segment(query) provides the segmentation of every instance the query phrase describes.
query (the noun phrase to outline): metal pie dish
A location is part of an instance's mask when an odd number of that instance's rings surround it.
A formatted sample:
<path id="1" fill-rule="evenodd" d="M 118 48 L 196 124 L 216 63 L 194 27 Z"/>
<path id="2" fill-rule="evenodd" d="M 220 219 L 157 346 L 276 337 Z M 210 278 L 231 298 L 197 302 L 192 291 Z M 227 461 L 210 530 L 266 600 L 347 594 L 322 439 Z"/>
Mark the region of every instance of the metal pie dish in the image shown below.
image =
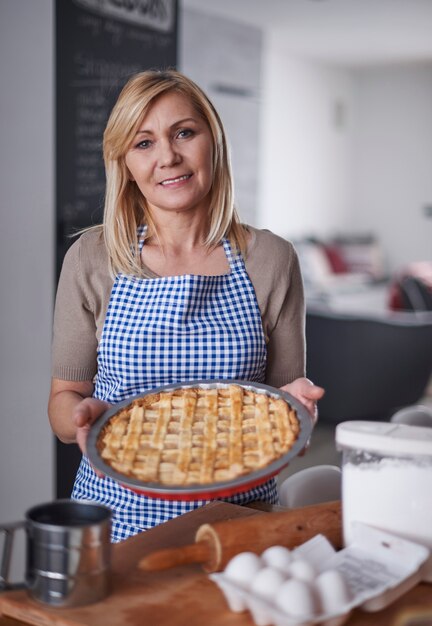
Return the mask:
<path id="1" fill-rule="evenodd" d="M 226 497 L 248 490 L 265 482 L 280 472 L 294 458 L 304 449 L 310 438 L 313 428 L 312 418 L 305 406 L 289 393 L 264 384 L 233 380 L 198 380 L 185 383 L 175 383 L 152 389 L 142 394 L 134 396 L 114 405 L 103 414 L 93 425 L 90 430 L 87 442 L 87 456 L 93 467 L 123 486 L 141 494 L 156 498 L 179 500 L 188 500 L 211 499 Z M 217 389 L 226 388 L 231 385 L 236 385 L 247 391 L 264 394 L 276 399 L 280 398 L 286 401 L 296 412 L 300 428 L 298 436 L 292 447 L 284 454 L 266 466 L 230 480 L 203 484 L 173 485 L 151 482 L 144 482 L 116 471 L 101 458 L 97 446 L 98 438 L 106 423 L 121 410 L 127 407 L 137 399 L 158 393 L 188 388 Z"/>

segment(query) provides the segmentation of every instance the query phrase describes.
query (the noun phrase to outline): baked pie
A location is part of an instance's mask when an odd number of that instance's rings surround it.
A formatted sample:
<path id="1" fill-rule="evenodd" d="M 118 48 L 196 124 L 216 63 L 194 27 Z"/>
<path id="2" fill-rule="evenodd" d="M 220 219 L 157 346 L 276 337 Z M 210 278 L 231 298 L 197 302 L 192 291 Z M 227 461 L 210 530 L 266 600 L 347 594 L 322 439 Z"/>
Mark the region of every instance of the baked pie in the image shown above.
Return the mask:
<path id="1" fill-rule="evenodd" d="M 95 445 L 102 460 L 119 473 L 143 482 L 174 486 L 212 483 L 231 480 L 267 466 L 291 449 L 299 435 L 300 425 L 296 412 L 285 399 L 250 390 L 236 384 L 228 384 L 222 388 L 181 387 L 148 395 L 138 398 L 109 418 L 102 428 Z"/>

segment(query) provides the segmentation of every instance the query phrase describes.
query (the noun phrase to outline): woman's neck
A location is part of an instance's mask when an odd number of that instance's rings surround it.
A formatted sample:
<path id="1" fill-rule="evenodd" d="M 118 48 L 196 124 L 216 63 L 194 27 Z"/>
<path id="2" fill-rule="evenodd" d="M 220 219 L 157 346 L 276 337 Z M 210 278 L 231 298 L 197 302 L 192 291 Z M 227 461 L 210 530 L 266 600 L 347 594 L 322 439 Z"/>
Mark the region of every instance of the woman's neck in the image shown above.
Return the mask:
<path id="1" fill-rule="evenodd" d="M 202 222 L 187 223 L 186 221 L 174 219 L 170 224 L 156 224 L 156 232 L 146 240 L 141 253 L 142 262 L 153 272 L 160 276 L 191 274 L 206 275 L 221 275 L 229 272 L 229 264 L 224 250 L 221 245 L 210 248 L 204 244 L 208 231 L 207 225 Z"/>
<path id="2" fill-rule="evenodd" d="M 199 213 L 179 213 L 171 212 L 151 216 L 153 221 L 155 230 L 147 240 L 145 245 L 159 246 L 165 253 L 171 250 L 179 252 L 183 251 L 189 253 L 202 247 L 206 247 L 204 243 L 207 239 L 209 228 L 208 215 Z"/>

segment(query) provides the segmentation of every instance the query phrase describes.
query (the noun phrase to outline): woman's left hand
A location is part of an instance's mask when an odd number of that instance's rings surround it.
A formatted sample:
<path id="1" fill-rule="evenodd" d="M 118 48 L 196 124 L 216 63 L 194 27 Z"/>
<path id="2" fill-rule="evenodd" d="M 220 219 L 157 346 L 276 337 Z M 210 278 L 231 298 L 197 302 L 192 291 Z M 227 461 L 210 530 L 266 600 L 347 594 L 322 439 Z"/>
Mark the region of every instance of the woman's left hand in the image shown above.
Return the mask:
<path id="1" fill-rule="evenodd" d="M 322 398 L 325 392 L 323 388 L 316 385 L 311 381 L 304 377 L 295 379 L 292 383 L 285 385 L 280 389 L 289 393 L 301 402 L 308 410 L 312 416 L 315 424 L 318 418 L 318 413 L 317 404 L 318 400 Z"/>

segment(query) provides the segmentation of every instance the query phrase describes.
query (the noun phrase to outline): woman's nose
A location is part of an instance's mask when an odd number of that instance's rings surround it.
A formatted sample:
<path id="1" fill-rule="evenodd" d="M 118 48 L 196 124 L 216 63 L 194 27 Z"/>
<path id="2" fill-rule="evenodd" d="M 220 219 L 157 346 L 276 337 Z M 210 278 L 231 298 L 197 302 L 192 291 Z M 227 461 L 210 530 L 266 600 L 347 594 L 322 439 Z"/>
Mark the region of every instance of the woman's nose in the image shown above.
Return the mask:
<path id="1" fill-rule="evenodd" d="M 159 165 L 162 167 L 170 166 L 179 162 L 180 160 L 180 156 L 173 143 L 169 140 L 159 141 Z"/>

